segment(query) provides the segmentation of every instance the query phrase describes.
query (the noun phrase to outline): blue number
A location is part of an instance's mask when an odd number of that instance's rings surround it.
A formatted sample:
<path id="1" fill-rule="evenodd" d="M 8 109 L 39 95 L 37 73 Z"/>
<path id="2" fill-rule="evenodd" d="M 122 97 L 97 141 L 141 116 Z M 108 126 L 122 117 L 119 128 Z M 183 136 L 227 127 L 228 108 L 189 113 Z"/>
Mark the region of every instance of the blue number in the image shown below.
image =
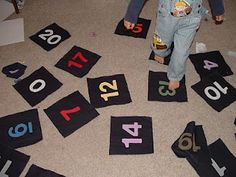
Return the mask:
<path id="1" fill-rule="evenodd" d="M 18 124 L 15 128 L 11 127 L 9 128 L 8 132 L 9 136 L 13 137 L 14 138 L 23 136 L 27 131 L 30 133 L 34 132 L 33 131 L 32 127 L 32 123 L 30 122 L 28 122 L 28 128 L 27 125 L 22 123 Z"/>

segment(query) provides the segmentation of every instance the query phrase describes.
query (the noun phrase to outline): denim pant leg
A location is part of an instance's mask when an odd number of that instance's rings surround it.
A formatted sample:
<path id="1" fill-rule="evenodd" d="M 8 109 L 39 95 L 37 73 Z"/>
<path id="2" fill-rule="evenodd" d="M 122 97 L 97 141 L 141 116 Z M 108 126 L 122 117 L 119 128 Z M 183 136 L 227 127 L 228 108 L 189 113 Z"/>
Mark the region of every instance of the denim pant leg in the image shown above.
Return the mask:
<path id="1" fill-rule="evenodd" d="M 197 30 L 198 29 L 200 24 L 201 18 L 200 16 L 189 15 L 189 16 L 179 18 L 179 21 L 177 29 L 174 35 L 174 49 L 171 56 L 170 62 L 167 69 L 167 76 L 169 80 L 176 81 L 180 81 L 183 77 L 185 73 L 186 69 L 186 62 L 188 58 L 190 52 L 190 48 Z"/>
<path id="2" fill-rule="evenodd" d="M 170 11 L 169 3 L 166 2 L 168 1 L 164 1 L 164 2 L 160 4 L 158 9 L 156 23 L 155 34 L 159 36 L 163 43 L 166 44 L 167 48 L 165 49 L 157 49 L 155 46 L 151 45 L 151 47 L 156 56 L 165 57 L 169 55 L 171 51 L 170 48 L 174 38 L 174 33 L 176 29 L 176 26 L 178 22 L 178 19 L 171 16 Z"/>

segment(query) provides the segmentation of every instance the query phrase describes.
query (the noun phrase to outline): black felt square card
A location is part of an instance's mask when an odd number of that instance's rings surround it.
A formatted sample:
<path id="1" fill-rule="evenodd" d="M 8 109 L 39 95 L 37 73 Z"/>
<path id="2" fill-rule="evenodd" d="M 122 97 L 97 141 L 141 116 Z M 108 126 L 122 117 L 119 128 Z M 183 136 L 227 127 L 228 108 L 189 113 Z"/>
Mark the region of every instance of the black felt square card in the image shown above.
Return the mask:
<path id="1" fill-rule="evenodd" d="M 214 73 L 205 78 L 201 81 L 192 86 L 192 89 L 200 95 L 212 108 L 219 112 L 223 110 L 224 108 L 228 106 L 236 100 L 236 89 L 225 80 L 222 76 L 217 73 Z"/>
<path id="2" fill-rule="evenodd" d="M 193 54 L 189 55 L 189 57 L 195 68 L 201 79 L 215 72 L 223 76 L 228 76 L 233 74 L 233 73 L 228 65 L 225 61 L 224 58 L 219 51 L 212 51 L 210 52 Z"/>
<path id="3" fill-rule="evenodd" d="M 153 144 L 153 140 L 152 121 L 151 117 L 139 116 L 117 117 L 113 117 L 112 115 L 111 119 L 110 140 L 110 146 L 109 153 L 110 155 L 115 154 L 144 154 L 153 153 L 154 151 Z"/>
<path id="4" fill-rule="evenodd" d="M 31 164 L 31 166 L 25 177 L 65 177 L 65 176 L 58 174 L 50 170 L 42 168 L 38 166 L 33 164 L 32 166 Z"/>
<path id="5" fill-rule="evenodd" d="M 208 153 L 203 156 L 199 156 L 198 154 L 195 154 L 187 159 L 188 161 L 196 171 L 200 177 L 228 177 L 235 177 L 236 173 L 235 167 L 236 159 L 226 146 L 221 139 L 218 139 L 218 140 L 208 146 Z M 208 159 L 204 161 L 202 159 Z"/>
<path id="6" fill-rule="evenodd" d="M 115 31 L 115 34 L 129 36 L 137 38 L 146 38 L 151 21 L 152 20 L 142 19 L 144 18 L 139 18 L 137 23 L 133 29 L 134 30 L 127 30 L 124 26 L 124 19 L 121 20 L 118 24 Z"/>
<path id="7" fill-rule="evenodd" d="M 115 105 L 124 104 L 131 102 L 130 94 L 128 88 L 125 78 L 126 77 L 122 74 L 116 74 L 118 75 L 107 76 L 96 78 L 88 78 L 87 80 L 90 99 L 91 104 L 95 106 L 96 108 L 103 107 L 111 105 Z"/>
<path id="8" fill-rule="evenodd" d="M 92 105 L 88 103 L 86 99 L 77 91 L 60 100 L 48 108 L 44 110 L 45 112 L 56 127 L 63 137 L 69 136 L 71 134 L 81 127 L 89 122 L 98 116 L 99 114 Z"/>
<path id="9" fill-rule="evenodd" d="M 31 75 L 26 78 L 25 78 L 16 84 L 15 83 L 14 87 L 22 96 L 31 106 L 34 106 L 41 102 L 43 100 L 49 95 L 61 87 L 62 83 L 60 82 L 50 73 L 43 67 L 41 67 L 41 68 L 32 73 Z"/>
<path id="10" fill-rule="evenodd" d="M 70 50 L 70 51 L 61 58 L 55 66 L 68 72 L 72 74 L 77 77 L 82 77 L 88 73 L 93 66 L 94 66 L 101 56 L 100 56 L 97 54 L 82 48 L 75 46 Z"/>
<path id="11" fill-rule="evenodd" d="M 2 72 L 8 77 L 17 79 L 23 75 L 27 67 L 27 66 L 24 65 L 18 62 L 11 64 L 2 68 Z"/>
<path id="12" fill-rule="evenodd" d="M 38 113 L 37 109 L 34 109 L 26 111 L 10 115 L 0 118 L 0 131 L 1 129 L 0 138 L 0 142 L 1 142 L 13 148 L 17 148 L 30 145 L 42 140 L 42 135 L 41 128 L 39 120 Z"/>
<path id="13" fill-rule="evenodd" d="M 5 145 L 0 143 L 0 176 L 3 177 L 19 177 L 22 172 L 24 169 L 30 158 L 30 156 L 15 150 Z"/>
<path id="14" fill-rule="evenodd" d="M 157 72 L 149 71 L 148 90 L 148 100 L 151 101 L 157 101 L 170 102 L 174 101 L 179 102 L 186 102 L 187 100 L 187 95 L 185 83 L 185 78 L 183 78 L 180 82 L 180 88 L 173 90 L 169 90 L 168 87 L 168 82 L 167 74 L 164 72 Z"/>
<path id="15" fill-rule="evenodd" d="M 221 176 L 234 177 L 236 176 L 236 167 L 235 169 L 236 160 L 235 156 L 231 153 L 227 147 L 221 139 L 218 139 L 218 140 L 209 145 L 208 150 L 209 148 L 212 164 L 211 162 L 212 169 L 213 169 L 215 173 L 214 172 L 215 177 L 217 175 Z M 203 170 L 202 172 L 204 172 Z"/>
<path id="16" fill-rule="evenodd" d="M 64 29 L 55 23 L 53 23 L 48 26 L 42 29 L 38 32 L 30 37 L 30 39 L 36 43 L 40 46 L 47 51 L 49 51 L 54 48 L 56 47 L 62 42 L 70 37 L 70 34 Z"/>

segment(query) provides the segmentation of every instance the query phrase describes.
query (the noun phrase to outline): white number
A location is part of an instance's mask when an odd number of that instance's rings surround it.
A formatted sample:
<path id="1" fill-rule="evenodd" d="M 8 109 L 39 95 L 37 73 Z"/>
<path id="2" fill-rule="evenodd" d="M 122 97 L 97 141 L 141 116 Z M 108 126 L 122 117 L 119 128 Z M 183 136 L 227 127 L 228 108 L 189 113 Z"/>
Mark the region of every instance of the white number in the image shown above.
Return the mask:
<path id="1" fill-rule="evenodd" d="M 47 42 L 48 44 L 52 44 L 52 45 L 57 43 L 61 40 L 61 36 L 57 35 L 53 35 L 53 30 L 49 29 L 47 29 L 46 31 L 45 29 L 45 34 L 42 34 L 38 35 L 41 39 L 46 40 L 48 41 Z M 48 36 L 49 36 L 51 37 L 49 37 Z M 47 38 L 48 37 L 48 38 L 47 40 Z"/>
<path id="2" fill-rule="evenodd" d="M 216 162 L 215 163 L 214 159 L 211 158 L 212 164 L 212 165 L 219 175 L 222 177 L 224 176 L 224 172 L 226 169 L 226 167 L 224 167 L 220 168 Z"/>
<path id="3" fill-rule="evenodd" d="M 9 74 L 14 74 L 18 72 L 20 69 L 17 69 L 9 71 L 11 73 Z"/>
<path id="4" fill-rule="evenodd" d="M 122 129 L 129 133 L 131 135 L 135 137 L 139 136 L 138 135 L 138 131 L 141 127 L 142 129 L 142 125 L 140 125 L 136 122 L 133 123 L 135 124 L 124 124 L 122 125 Z M 142 143 L 142 139 L 140 138 L 122 138 L 122 143 L 124 143 L 125 147 L 128 148 L 129 148 L 129 144 L 131 143 L 134 144 L 138 144 Z M 131 130 L 132 129 L 134 130 Z"/>
<path id="5" fill-rule="evenodd" d="M 213 84 L 217 87 L 216 88 L 212 86 L 209 86 L 204 89 L 204 93 L 205 93 L 207 97 L 213 100 L 217 100 L 220 99 L 221 95 L 220 91 L 221 92 L 224 94 L 227 94 L 228 87 L 222 88 L 222 87 L 219 83 L 215 81 Z M 214 92 L 216 94 L 214 95 L 210 94 L 209 92 L 210 90 Z"/>
<path id="6" fill-rule="evenodd" d="M 4 166 L 1 170 L 0 173 L 0 177 L 9 177 L 6 173 L 6 172 L 9 168 L 12 162 L 13 161 L 7 160 L 6 164 Z M 1 155 L 0 157 L 1 159 Z"/>
<path id="7" fill-rule="evenodd" d="M 211 68 L 218 67 L 218 64 L 210 61 L 208 60 L 204 60 L 205 65 L 204 66 L 205 69 L 211 70 Z"/>
<path id="8" fill-rule="evenodd" d="M 40 79 L 39 79 L 35 80 L 35 81 L 31 83 L 29 87 L 30 91 L 35 93 L 40 91 L 45 88 L 46 84 L 44 80 Z M 35 90 L 34 86 L 39 83 L 40 83 L 41 85 L 37 88 Z"/>
<path id="9" fill-rule="evenodd" d="M 33 131 L 32 127 L 32 123 L 30 122 L 28 122 L 28 128 L 27 125 L 22 123 L 17 125 L 15 128 L 11 127 L 9 128 L 8 132 L 9 136 L 13 137 L 15 137 L 13 138 L 22 136 L 28 131 L 30 133 L 34 132 Z M 14 129 L 14 133 L 13 131 Z"/>

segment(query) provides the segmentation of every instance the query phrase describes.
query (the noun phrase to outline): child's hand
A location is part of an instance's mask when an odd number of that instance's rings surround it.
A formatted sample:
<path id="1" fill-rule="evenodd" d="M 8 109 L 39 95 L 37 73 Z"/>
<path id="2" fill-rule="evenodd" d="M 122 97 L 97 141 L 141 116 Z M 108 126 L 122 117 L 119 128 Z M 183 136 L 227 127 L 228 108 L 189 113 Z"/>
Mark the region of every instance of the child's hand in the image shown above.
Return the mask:
<path id="1" fill-rule="evenodd" d="M 218 16 L 215 16 L 215 22 L 216 24 L 220 24 L 223 23 L 224 20 L 224 16 L 222 15 Z"/>
<path id="2" fill-rule="evenodd" d="M 124 20 L 124 25 L 126 29 L 131 30 L 135 27 L 135 24 L 128 21 Z"/>

